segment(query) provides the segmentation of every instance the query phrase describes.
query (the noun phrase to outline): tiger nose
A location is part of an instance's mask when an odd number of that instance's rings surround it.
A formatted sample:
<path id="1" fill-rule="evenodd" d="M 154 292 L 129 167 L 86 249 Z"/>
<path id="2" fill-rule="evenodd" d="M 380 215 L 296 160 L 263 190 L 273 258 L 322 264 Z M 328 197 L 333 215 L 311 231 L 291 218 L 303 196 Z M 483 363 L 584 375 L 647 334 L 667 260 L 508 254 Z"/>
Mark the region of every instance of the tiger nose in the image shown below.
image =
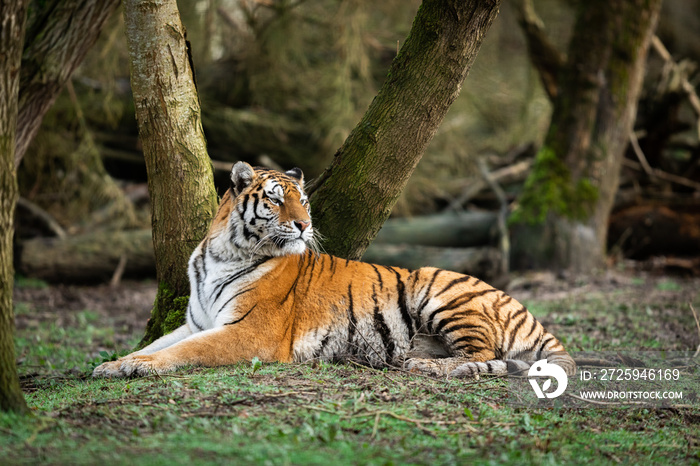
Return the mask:
<path id="1" fill-rule="evenodd" d="M 306 230 L 310 225 L 310 222 L 308 221 L 302 221 L 296 220 L 298 221 L 294 221 L 295 226 L 302 232 Z"/>

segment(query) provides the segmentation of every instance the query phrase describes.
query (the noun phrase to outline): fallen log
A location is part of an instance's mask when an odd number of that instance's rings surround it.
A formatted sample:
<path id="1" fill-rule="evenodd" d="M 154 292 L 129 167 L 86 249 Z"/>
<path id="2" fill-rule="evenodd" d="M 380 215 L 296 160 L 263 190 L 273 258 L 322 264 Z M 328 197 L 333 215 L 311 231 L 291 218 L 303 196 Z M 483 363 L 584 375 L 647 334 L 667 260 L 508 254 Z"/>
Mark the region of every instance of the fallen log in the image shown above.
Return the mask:
<path id="1" fill-rule="evenodd" d="M 494 247 L 482 247 L 460 248 L 427 246 L 400 244 L 384 244 L 375 242 L 368 248 L 363 257 L 363 261 L 384 265 L 400 266 L 411 270 L 426 266 L 430 266 L 472 275 L 488 281 L 499 279 L 504 275 L 504 271 L 500 270 L 502 256 L 500 251 Z"/>
<path id="2" fill-rule="evenodd" d="M 104 231 L 67 237 L 63 239 L 55 238 L 35 238 L 21 242 L 16 255 L 16 270 L 26 276 L 53 282 L 70 283 L 91 283 L 108 282 L 119 271 L 122 277 L 134 278 L 155 277 L 155 262 L 152 241 L 151 230 L 128 230 L 126 231 Z"/>
<path id="3" fill-rule="evenodd" d="M 498 238 L 497 213 L 477 211 L 473 212 L 451 212 L 435 215 L 387 220 L 375 239 L 374 244 L 405 244 L 457 248 L 480 246 L 495 244 Z"/>
<path id="4" fill-rule="evenodd" d="M 497 233 L 497 215 L 489 212 L 471 212 L 467 213 L 449 213 L 431 216 L 405 219 L 391 219 L 387 221 L 377 238 L 365 254 L 364 260 L 386 265 L 393 265 L 414 269 L 424 266 L 433 266 L 486 278 L 499 276 L 502 272 L 500 267 L 501 253 L 495 248 L 482 246 L 494 244 Z M 114 277 L 132 278 L 155 277 L 155 264 L 150 230 L 129 230 L 125 231 L 103 231 L 61 238 L 35 238 L 21 242 L 16 255 L 16 269 L 25 276 L 43 279 L 50 282 L 79 283 L 109 282 Z"/>

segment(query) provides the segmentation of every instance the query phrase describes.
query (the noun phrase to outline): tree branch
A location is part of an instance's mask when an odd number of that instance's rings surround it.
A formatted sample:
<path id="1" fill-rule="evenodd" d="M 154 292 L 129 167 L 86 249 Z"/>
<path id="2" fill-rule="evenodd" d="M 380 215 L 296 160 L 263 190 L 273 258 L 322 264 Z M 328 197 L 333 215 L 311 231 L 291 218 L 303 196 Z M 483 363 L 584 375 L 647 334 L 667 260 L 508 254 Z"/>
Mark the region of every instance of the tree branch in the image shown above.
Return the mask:
<path id="1" fill-rule="evenodd" d="M 546 35 L 543 23 L 534 10 L 531 0 L 511 0 L 511 4 L 515 7 L 518 18 L 518 22 L 526 38 L 529 57 L 538 72 L 544 88 L 550 100 L 554 100 L 559 92 L 558 75 L 566 60 L 566 55 L 558 51 Z"/>
<path id="2" fill-rule="evenodd" d="M 120 0 L 53 0 L 44 6 L 31 9 L 33 13 L 29 16 L 21 67 L 18 122 L 17 127 L 15 157 L 15 166 L 18 166 L 31 141 L 36 134 L 45 114 L 54 102 L 60 91 L 75 69 L 81 63 L 87 52 L 97 39 L 105 22 L 117 8 Z"/>

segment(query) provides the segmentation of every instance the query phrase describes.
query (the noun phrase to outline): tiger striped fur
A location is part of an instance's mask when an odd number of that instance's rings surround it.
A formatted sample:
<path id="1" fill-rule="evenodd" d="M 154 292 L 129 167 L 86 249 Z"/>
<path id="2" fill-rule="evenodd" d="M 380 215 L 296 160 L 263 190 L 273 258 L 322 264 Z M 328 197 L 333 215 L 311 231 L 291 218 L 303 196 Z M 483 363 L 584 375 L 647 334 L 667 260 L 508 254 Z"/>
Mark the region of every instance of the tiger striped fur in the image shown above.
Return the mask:
<path id="1" fill-rule="evenodd" d="M 543 357 L 559 365 L 571 376 L 575 371 L 575 363 L 560 344 L 519 302 L 476 278 L 435 268 L 422 268 L 414 271 L 342 259 L 313 251 L 314 235 L 301 171 L 296 169 L 283 173 L 249 166 L 239 161 L 232 169 L 232 187 L 223 197 L 208 234 L 191 256 L 189 267 L 191 290 L 186 324 L 143 349 L 115 361 L 104 363 L 94 370 L 93 376 L 118 377 L 168 372 L 184 365 L 220 366 L 258 357 L 263 361 L 301 362 L 315 359 L 336 360 L 352 357 L 376 366 L 393 365 L 430 374 L 472 378 L 484 373 L 504 374 L 529 368 L 529 364 Z"/>

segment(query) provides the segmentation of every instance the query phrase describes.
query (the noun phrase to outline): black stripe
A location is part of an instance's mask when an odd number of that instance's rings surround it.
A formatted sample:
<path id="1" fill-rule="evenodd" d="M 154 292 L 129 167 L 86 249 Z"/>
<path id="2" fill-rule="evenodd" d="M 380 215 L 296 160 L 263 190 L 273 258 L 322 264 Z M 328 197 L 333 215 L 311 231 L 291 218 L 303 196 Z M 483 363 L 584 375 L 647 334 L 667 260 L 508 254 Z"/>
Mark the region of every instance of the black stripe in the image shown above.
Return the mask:
<path id="1" fill-rule="evenodd" d="M 356 325 L 357 325 L 356 318 L 353 307 L 352 284 L 348 284 L 348 308 L 347 310 L 349 322 L 348 325 L 348 348 L 352 350 L 352 347 Z"/>
<path id="2" fill-rule="evenodd" d="M 436 297 L 441 295 L 445 293 L 455 286 L 469 281 L 473 277 L 466 275 L 459 278 L 453 280 L 444 288 L 436 295 Z"/>
<path id="3" fill-rule="evenodd" d="M 464 311 L 459 311 L 452 315 L 448 317 L 441 319 L 439 324 L 435 328 L 434 333 L 439 334 L 442 329 L 448 324 L 468 317 L 471 315 L 479 315 L 482 313 L 477 310 L 468 310 Z"/>
<path id="4" fill-rule="evenodd" d="M 328 332 L 321 342 L 320 346 L 315 350 L 314 354 L 313 359 L 319 359 L 322 355 L 322 354 L 326 347 L 330 339 L 331 332 Z"/>
<path id="5" fill-rule="evenodd" d="M 369 264 L 374 270 L 377 275 L 377 279 L 379 284 L 380 290 L 383 289 L 383 279 L 381 274 L 375 264 Z"/>
<path id="6" fill-rule="evenodd" d="M 484 326 L 476 325 L 460 324 L 453 327 L 446 329 L 442 336 L 446 336 L 450 334 L 460 330 L 466 330 L 471 334 L 454 339 L 453 342 L 458 341 L 465 337 L 473 338 L 475 334 L 483 338 L 483 342 L 488 342 L 489 338 L 489 334 L 485 332 Z"/>
<path id="7" fill-rule="evenodd" d="M 231 325 L 236 324 L 240 322 L 244 319 L 256 308 L 257 304 L 257 302 L 252 308 L 241 317 L 240 318 L 228 323 L 224 324 L 225 325 Z"/>
<path id="8" fill-rule="evenodd" d="M 538 323 L 538 322 L 533 316 L 533 323 L 530 330 L 526 336 L 522 339 L 526 339 L 530 337 L 533 333 L 537 327 Z"/>
<path id="9" fill-rule="evenodd" d="M 453 351 L 457 354 L 458 352 L 472 354 L 476 354 L 488 349 L 487 346 L 476 345 L 472 343 L 465 343 L 456 345 L 455 346 Z"/>
<path id="10" fill-rule="evenodd" d="M 246 240 L 250 240 L 252 238 L 259 242 L 260 241 L 260 237 L 256 234 L 251 231 L 250 230 L 246 224 L 244 222 L 243 227 L 243 234 Z"/>
<path id="11" fill-rule="evenodd" d="M 225 288 L 231 284 L 236 280 L 252 272 L 253 271 L 265 262 L 271 258 L 265 258 L 255 262 L 250 266 L 232 275 L 225 278 L 225 280 L 221 281 L 216 290 L 216 294 L 215 298 L 213 292 L 209 299 L 214 302 L 219 298 Z M 214 299 L 212 300 L 212 296 Z"/>
<path id="12" fill-rule="evenodd" d="M 481 336 L 483 335 L 465 335 L 453 340 L 452 345 L 456 347 L 460 346 L 460 344 L 465 343 L 462 347 L 466 347 L 470 346 L 473 347 L 472 342 L 477 341 L 483 343 L 483 346 L 475 346 L 481 349 L 486 349 L 488 346 L 488 341 Z"/>
<path id="13" fill-rule="evenodd" d="M 280 303 L 280 305 L 283 305 L 296 290 L 299 280 L 301 276 L 300 272 L 295 278 L 295 279 L 285 296 Z"/>
<path id="14" fill-rule="evenodd" d="M 395 344 L 391 337 L 391 333 L 380 310 L 376 292 L 373 286 L 373 299 L 375 304 L 374 309 L 374 327 L 381 337 L 386 354 L 386 361 L 390 363 L 393 359 L 395 348 Z"/>
<path id="15" fill-rule="evenodd" d="M 313 252 L 311 250 L 307 250 L 307 260 L 310 264 L 310 269 L 308 272 L 309 277 L 308 279 L 307 286 L 307 290 L 311 285 L 312 281 L 314 277 L 313 273 L 315 269 L 317 259 Z"/>
<path id="16" fill-rule="evenodd" d="M 430 294 L 435 281 L 437 277 L 443 270 L 438 268 L 433 274 L 433 275 L 421 302 L 418 309 L 418 315 L 420 315 L 430 298 Z"/>
<path id="17" fill-rule="evenodd" d="M 217 312 L 215 319 L 222 312 L 231 301 L 245 293 L 246 293 L 255 289 L 256 288 L 247 288 L 235 294 L 230 298 L 223 304 L 222 304 Z"/>
<path id="18" fill-rule="evenodd" d="M 200 331 L 204 329 L 204 327 L 199 324 L 195 319 L 193 314 L 191 306 L 188 306 L 188 316 L 193 324 Z"/>
<path id="19" fill-rule="evenodd" d="M 402 319 L 407 328 L 409 342 L 413 338 L 415 331 L 413 327 L 414 322 L 409 313 L 406 301 L 406 297 L 405 286 L 401 279 L 400 273 L 396 270 L 392 268 L 387 267 L 387 269 L 391 271 L 395 274 L 397 281 L 397 289 L 398 295 L 397 299 Z"/>
<path id="20" fill-rule="evenodd" d="M 260 200 L 257 193 L 253 193 L 252 196 L 254 200 L 253 205 L 253 212 L 254 216 L 250 223 L 251 225 L 255 225 L 258 217 L 257 216 L 257 208 L 259 204 Z"/>
<path id="21" fill-rule="evenodd" d="M 427 320 L 428 326 L 428 330 L 433 334 L 433 322 L 438 313 L 449 311 L 466 304 L 476 298 L 497 290 L 491 288 L 458 296 L 454 298 L 449 302 L 433 311 L 429 316 Z"/>
<path id="22" fill-rule="evenodd" d="M 503 324 L 503 329 L 507 329 L 509 325 L 511 320 L 517 317 L 528 310 L 524 307 L 526 306 L 521 305 L 521 308 L 513 313 L 509 313 L 506 317 L 506 319 L 504 323 Z"/>
<path id="23" fill-rule="evenodd" d="M 537 359 L 540 359 L 540 356 L 542 352 L 547 344 L 556 339 L 551 335 L 548 336 L 548 337 L 544 339 L 540 347 L 537 352 Z"/>
<path id="24" fill-rule="evenodd" d="M 510 336 L 509 341 L 512 345 L 515 340 L 516 340 L 517 334 L 519 330 L 525 322 L 527 319 L 528 315 L 526 314 L 515 326 L 510 332 Z"/>
<path id="25" fill-rule="evenodd" d="M 203 293 L 204 279 L 206 278 L 206 274 L 203 266 L 204 258 L 200 255 L 195 259 L 194 264 L 194 269 L 196 284 L 198 301 L 202 310 L 206 309 L 202 300 L 203 298 Z"/>

